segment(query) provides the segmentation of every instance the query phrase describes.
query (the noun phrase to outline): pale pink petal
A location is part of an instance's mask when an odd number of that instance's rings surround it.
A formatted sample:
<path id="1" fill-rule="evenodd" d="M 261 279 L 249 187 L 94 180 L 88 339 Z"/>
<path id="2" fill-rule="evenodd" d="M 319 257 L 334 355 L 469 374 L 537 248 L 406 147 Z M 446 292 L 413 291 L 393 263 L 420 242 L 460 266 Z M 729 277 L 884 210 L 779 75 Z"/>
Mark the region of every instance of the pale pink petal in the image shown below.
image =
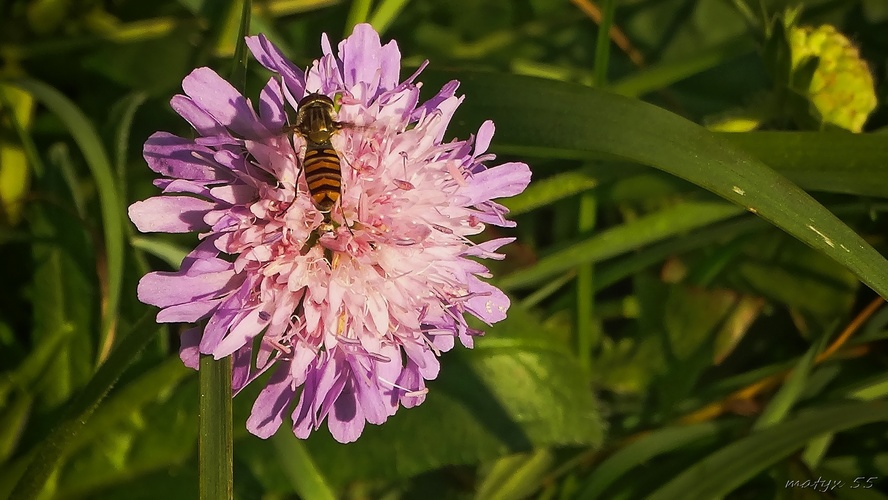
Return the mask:
<path id="1" fill-rule="evenodd" d="M 203 220 L 204 214 L 216 207 L 215 203 L 187 196 L 159 196 L 135 203 L 130 206 L 128 212 L 129 217 L 140 232 L 158 232 L 181 233 L 209 229 Z"/>

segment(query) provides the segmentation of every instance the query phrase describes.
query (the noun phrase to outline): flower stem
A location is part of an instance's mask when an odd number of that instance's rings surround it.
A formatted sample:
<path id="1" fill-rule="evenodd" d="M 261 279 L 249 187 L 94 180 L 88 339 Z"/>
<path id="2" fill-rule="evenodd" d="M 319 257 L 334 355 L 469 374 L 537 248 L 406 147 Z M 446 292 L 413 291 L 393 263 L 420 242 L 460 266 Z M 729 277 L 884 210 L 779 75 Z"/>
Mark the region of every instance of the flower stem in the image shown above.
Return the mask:
<path id="1" fill-rule="evenodd" d="M 218 500 L 231 499 L 233 495 L 233 456 L 232 433 L 232 391 L 231 387 L 232 367 L 231 357 L 227 357 L 220 360 L 214 360 L 212 356 L 202 356 L 200 363 L 199 458 L 200 496 L 201 500 Z"/>
<path id="2" fill-rule="evenodd" d="M 199 380 L 200 387 L 199 406 L 199 493 L 201 500 L 221 500 L 233 498 L 233 443 L 232 420 L 232 358 L 229 356 L 217 361 L 211 356 L 202 356 L 200 361 Z M 242 9 L 230 78 L 231 84 L 243 92 L 246 84 L 247 55 L 245 37 L 249 32 L 251 12 L 251 0 L 240 0 Z"/>

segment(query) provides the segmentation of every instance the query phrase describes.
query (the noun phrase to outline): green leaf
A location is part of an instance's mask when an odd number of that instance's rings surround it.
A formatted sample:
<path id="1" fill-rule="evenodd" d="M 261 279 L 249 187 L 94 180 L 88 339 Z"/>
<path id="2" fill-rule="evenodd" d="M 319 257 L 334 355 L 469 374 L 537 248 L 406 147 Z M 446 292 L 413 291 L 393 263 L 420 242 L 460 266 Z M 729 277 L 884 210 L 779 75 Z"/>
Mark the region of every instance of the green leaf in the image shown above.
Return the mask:
<path id="1" fill-rule="evenodd" d="M 43 490 L 72 441 L 88 421 L 98 405 L 126 368 L 152 339 L 151 333 L 156 327 L 149 319 L 149 315 L 145 315 L 121 342 L 77 397 L 70 403 L 63 418 L 40 443 L 33 454 L 29 453 L 28 457 L 33 457 L 12 492 L 12 496 L 18 498 L 36 498 Z"/>
<path id="2" fill-rule="evenodd" d="M 459 77 L 467 97 L 466 113 L 459 115 L 459 121 L 476 124 L 490 117 L 498 124 L 496 150 L 518 154 L 569 157 L 609 157 L 650 165 L 689 181 L 754 212 L 810 246 L 824 253 L 852 270 L 861 280 L 883 296 L 888 297 L 888 262 L 856 233 L 798 187 L 754 157 L 694 123 L 653 105 L 576 85 L 526 77 L 464 72 Z M 817 140 L 830 144 L 835 136 L 819 133 Z M 439 72 L 429 73 L 425 79 L 450 78 Z M 845 151 L 850 158 L 857 151 Z"/>
<path id="3" fill-rule="evenodd" d="M 663 88 L 741 56 L 753 52 L 754 44 L 748 37 L 744 37 L 711 47 L 705 48 L 694 54 L 674 61 L 665 61 L 636 72 L 608 86 L 607 90 L 629 97 L 638 97 Z"/>
<path id="4" fill-rule="evenodd" d="M 381 0 L 376 9 L 371 16 L 369 22 L 381 36 L 389 27 L 410 0 Z"/>
<path id="5" fill-rule="evenodd" d="M 277 452 L 278 460 L 294 491 L 299 494 L 301 498 L 324 500 L 333 500 L 337 497 L 324 476 L 318 468 L 303 442 L 294 435 L 285 425 L 271 439 Z"/>
<path id="6" fill-rule="evenodd" d="M 51 86 L 35 80 L 18 80 L 10 83 L 30 93 L 59 117 L 69 131 L 83 154 L 97 187 L 101 208 L 105 245 L 104 252 L 107 280 L 102 310 L 101 335 L 101 344 L 104 348 L 100 353 L 100 359 L 113 342 L 113 335 L 116 325 L 123 272 L 124 248 L 123 216 L 125 212 L 117 191 L 114 175 L 105 150 L 91 122 L 73 102 Z"/>
<path id="7" fill-rule="evenodd" d="M 580 170 L 576 170 L 559 174 L 530 184 L 525 191 L 502 202 L 510 211 L 510 215 L 515 215 L 527 212 L 545 206 L 554 202 L 594 188 L 599 185 L 599 180 L 593 173 Z"/>
<path id="8" fill-rule="evenodd" d="M 648 244 L 739 215 L 744 212 L 742 208 L 721 202 L 705 201 L 687 201 L 645 216 L 633 221 L 601 231 L 585 241 L 571 245 L 566 248 L 543 257 L 532 266 L 516 271 L 496 281 L 501 288 L 508 290 L 522 288 L 537 284 L 579 264 L 604 260 Z"/>
<path id="9" fill-rule="evenodd" d="M 368 425 L 359 440 L 346 446 L 335 443 L 323 427 L 306 441 L 311 455 L 330 482 L 338 488 L 351 481 L 365 479 L 405 478 L 446 465 L 473 464 L 521 451 L 558 446 L 597 446 L 601 443 L 603 430 L 596 403 L 588 387 L 586 374 L 572 356 L 558 345 L 533 317 L 513 303 L 507 320 L 487 329 L 485 338 L 476 340 L 475 350 L 443 353 L 439 378 L 429 383 L 430 392 L 422 405 L 409 409 L 402 409 L 382 426 Z"/>
<path id="10" fill-rule="evenodd" d="M 152 389 L 148 391 L 151 401 L 138 401 L 139 406 L 121 420 L 117 414 L 111 419 L 104 417 L 105 432 L 90 437 L 89 446 L 82 448 L 72 455 L 60 471 L 58 491 L 76 498 L 106 498 L 105 490 L 135 477 L 160 470 L 165 472 L 176 465 L 185 463 L 194 454 L 197 438 L 197 424 L 196 420 L 198 392 L 196 377 L 192 377 L 171 391 L 167 384 L 162 392 Z M 109 399 L 108 403 L 121 410 L 128 402 Z M 130 393 L 129 402 L 136 402 L 137 395 Z M 173 357 L 179 364 L 179 368 L 191 372 L 181 366 L 181 361 Z M 187 498 L 198 498 L 194 495 Z"/>
<path id="11" fill-rule="evenodd" d="M 756 421 L 753 430 L 761 430 L 771 427 L 785 420 L 793 407 L 801 396 L 817 356 L 823 349 L 829 336 L 824 334 L 813 344 L 795 366 L 779 390 L 770 401 Z"/>
<path id="12" fill-rule="evenodd" d="M 856 134 L 840 132 L 798 132 L 766 131 L 742 133 L 721 133 L 717 135 L 751 154 L 806 190 L 843 193 L 869 196 L 888 197 L 888 141 L 878 134 Z"/>
<path id="13" fill-rule="evenodd" d="M 24 429 L 27 423 L 33 401 L 33 397 L 22 390 L 14 394 L 11 401 L 5 400 L 0 401 L 3 403 L 0 407 L 0 463 L 5 463 L 15 450 Z"/>
<path id="14" fill-rule="evenodd" d="M 716 498 L 726 494 L 777 462 L 803 447 L 808 441 L 828 432 L 836 432 L 874 422 L 885 421 L 888 417 L 888 401 L 842 404 L 808 410 L 789 420 L 734 442 L 693 465 L 648 497 L 652 500 L 695 498 Z"/>
<path id="15" fill-rule="evenodd" d="M 517 498 L 528 498 L 543 485 L 545 476 L 549 473 L 555 463 L 555 457 L 552 451 L 543 448 L 532 453 L 514 455 L 500 459 L 492 466 L 490 471 L 483 479 L 478 486 L 475 498 L 479 500 L 505 500 Z"/>
<path id="16" fill-rule="evenodd" d="M 600 498 L 610 485 L 633 469 L 656 457 L 704 440 L 712 440 L 735 425 L 728 421 L 717 421 L 678 427 L 665 427 L 651 432 L 623 447 L 597 466 L 587 480 L 581 494 L 576 498 Z"/>

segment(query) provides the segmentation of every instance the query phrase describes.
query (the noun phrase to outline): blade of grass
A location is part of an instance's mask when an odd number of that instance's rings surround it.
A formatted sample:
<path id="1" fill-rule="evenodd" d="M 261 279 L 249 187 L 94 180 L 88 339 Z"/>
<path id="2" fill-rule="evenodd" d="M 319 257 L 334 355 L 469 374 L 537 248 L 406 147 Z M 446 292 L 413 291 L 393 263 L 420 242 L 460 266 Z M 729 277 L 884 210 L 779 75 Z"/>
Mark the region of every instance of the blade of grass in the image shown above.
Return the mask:
<path id="1" fill-rule="evenodd" d="M 621 448 L 597 466 L 586 482 L 581 494 L 576 498 L 600 498 L 610 485 L 635 467 L 640 465 L 656 457 L 700 441 L 713 438 L 729 429 L 733 424 L 727 421 L 717 421 L 683 426 L 662 428 L 645 435 Z"/>
<path id="2" fill-rule="evenodd" d="M 607 90 L 629 97 L 638 97 L 661 89 L 724 63 L 728 61 L 753 52 L 755 44 L 745 35 L 742 39 L 733 40 L 728 43 L 705 49 L 687 58 L 658 64 L 636 72 L 607 86 Z"/>
<path id="3" fill-rule="evenodd" d="M 80 148 L 96 184 L 99 198 L 104 232 L 105 247 L 104 252 L 104 270 L 99 269 L 99 275 L 103 285 L 103 296 L 98 364 L 102 363 L 113 345 L 122 284 L 124 253 L 123 206 L 119 197 L 113 172 L 104 147 L 93 125 L 74 103 L 54 88 L 44 83 L 34 80 L 17 80 L 10 83 L 31 94 L 60 118 Z"/>
<path id="4" fill-rule="evenodd" d="M 200 388 L 199 411 L 199 465 L 200 499 L 205 500 L 233 499 L 232 399 L 231 379 L 232 375 L 232 361 L 230 356 L 216 361 L 210 356 L 203 355 L 200 360 L 199 378 Z"/>
<path id="5" fill-rule="evenodd" d="M 811 346 L 806 353 L 795 366 L 780 389 L 770 401 L 758 418 L 753 426 L 753 430 L 760 430 L 774 426 L 784 420 L 801 395 L 807 381 L 808 377 L 818 355 L 826 345 L 829 335 L 824 334 L 815 342 Z"/>
<path id="6" fill-rule="evenodd" d="M 372 5 L 372 0 L 352 0 L 352 4 L 346 21 L 344 37 L 348 37 L 352 32 L 353 28 L 358 24 L 367 22 Z"/>
<path id="7" fill-rule="evenodd" d="M 397 17 L 403 8 L 405 7 L 409 0 L 382 0 L 377 7 L 375 11 L 370 17 L 370 23 L 378 32 L 381 36 L 388 28 Z"/>
<path id="8" fill-rule="evenodd" d="M 733 442 L 690 467 L 648 497 L 652 500 L 664 500 L 690 498 L 719 498 L 730 492 L 767 468 L 805 446 L 810 441 L 825 433 L 838 432 L 870 423 L 888 420 L 888 401 L 848 403 L 813 409 L 800 413 L 790 421 L 756 432 L 742 439 Z"/>
<path id="9" fill-rule="evenodd" d="M 277 452 L 278 459 L 290 483 L 300 498 L 324 500 L 333 500 L 337 498 L 332 487 L 313 461 L 305 444 L 300 440 L 288 429 L 284 428 L 273 435 L 271 439 Z"/>
<path id="10" fill-rule="evenodd" d="M 638 247 L 739 215 L 744 212 L 742 208 L 720 202 L 700 202 L 688 201 L 642 217 L 634 221 L 599 232 L 590 238 L 544 257 L 534 264 L 530 266 L 507 275 L 497 281 L 498 286 L 510 290 L 531 286 L 546 280 L 579 264 L 587 262 L 596 262 L 616 256 Z"/>

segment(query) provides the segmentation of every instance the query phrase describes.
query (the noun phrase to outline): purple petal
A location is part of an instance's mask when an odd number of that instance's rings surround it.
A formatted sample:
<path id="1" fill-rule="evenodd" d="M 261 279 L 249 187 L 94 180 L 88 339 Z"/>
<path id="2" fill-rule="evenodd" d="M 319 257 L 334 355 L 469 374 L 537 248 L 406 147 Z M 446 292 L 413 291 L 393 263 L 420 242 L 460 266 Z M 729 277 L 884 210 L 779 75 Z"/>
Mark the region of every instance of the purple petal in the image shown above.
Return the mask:
<path id="1" fill-rule="evenodd" d="M 333 410 L 328 417 L 328 427 L 333 438 L 339 442 L 344 444 L 354 442 L 362 433 L 366 421 L 357 400 L 354 385 L 354 381 L 349 377 L 342 391 L 333 405 Z"/>
<path id="2" fill-rule="evenodd" d="M 139 282 L 137 289 L 138 298 L 141 302 L 161 307 L 166 307 L 205 300 L 214 298 L 226 292 L 235 277 L 234 270 L 191 276 L 168 272 L 152 272 L 145 275 Z"/>
<path id="3" fill-rule="evenodd" d="M 223 125 L 241 136 L 251 138 L 262 137 L 269 132 L 258 122 L 258 118 L 248 101 L 230 84 L 210 68 L 203 67 L 194 70 L 182 81 L 182 86 L 187 95 L 201 108 Z"/>
<path id="4" fill-rule="evenodd" d="M 214 348 L 212 353 L 215 359 L 220 359 L 232 353 L 244 345 L 261 332 L 266 327 L 270 320 L 270 316 L 267 312 L 257 308 L 251 311 L 235 325 L 231 329 L 227 336 Z M 266 312 L 265 316 L 261 312 Z"/>
<path id="5" fill-rule="evenodd" d="M 268 383 L 258 396 L 252 408 L 250 417 L 247 419 L 246 426 L 251 433 L 261 438 L 266 439 L 273 435 L 278 429 L 283 421 L 283 415 L 295 395 L 295 390 L 286 367 L 281 365 L 274 373 Z"/>
<path id="6" fill-rule="evenodd" d="M 269 70 L 281 75 L 285 84 L 294 96 L 302 96 L 305 92 L 305 88 L 304 84 L 305 78 L 304 72 L 291 63 L 281 52 L 277 47 L 268 40 L 265 36 L 261 35 L 246 38 L 247 45 L 254 56 L 260 64 Z"/>
<path id="7" fill-rule="evenodd" d="M 180 337 L 180 358 L 185 366 L 196 370 L 199 369 L 199 358 L 200 354 L 197 347 L 201 334 L 200 327 L 194 327 L 184 331 Z"/>
<path id="8" fill-rule="evenodd" d="M 156 132 L 145 142 L 143 156 L 151 169 L 156 172 L 168 177 L 193 180 L 226 180 L 232 178 L 230 174 L 223 169 L 210 162 L 212 157 L 212 151 L 208 148 L 196 145 L 193 141 L 164 132 Z"/>
<path id="9" fill-rule="evenodd" d="M 410 393 L 400 391 L 400 403 L 406 408 L 412 408 L 424 402 L 426 396 L 423 390 L 425 386 L 424 380 L 420 375 L 419 367 L 411 360 L 402 371 L 397 381 L 398 386 L 409 389 Z"/>
<path id="10" fill-rule="evenodd" d="M 229 134 L 225 127 L 197 104 L 190 97 L 183 95 L 175 95 L 170 102 L 171 107 L 182 117 L 191 124 L 193 128 L 203 136 L 228 136 Z"/>
<path id="11" fill-rule="evenodd" d="M 353 91 L 357 99 L 363 100 L 375 97 L 381 78 L 380 70 L 382 53 L 379 35 L 369 24 L 363 23 L 355 26 L 353 33 L 339 44 L 339 58 L 342 62 L 344 82 L 345 86 L 350 89 L 358 88 L 367 89 L 371 95 L 363 96 Z M 397 54 L 397 46 L 395 50 Z"/>
<path id="12" fill-rule="evenodd" d="M 442 88 L 435 96 L 428 100 L 418 107 L 416 109 L 411 116 L 411 120 L 418 120 L 422 115 L 427 115 L 437 108 L 442 102 L 455 96 L 455 93 L 459 86 L 460 82 L 456 80 L 452 80 L 445 84 Z"/>
<path id="13" fill-rule="evenodd" d="M 460 195 L 466 196 L 470 199 L 464 206 L 472 206 L 496 198 L 513 196 L 522 192 L 530 182 L 531 172 L 527 164 L 516 162 L 508 162 L 475 174 L 465 188 L 459 191 Z"/>
<path id="14" fill-rule="evenodd" d="M 508 237 L 506 238 L 499 238 L 483 242 L 468 248 L 463 255 L 487 258 L 498 260 L 502 260 L 505 256 L 496 252 L 499 248 L 516 240 L 514 237 Z"/>
<path id="15" fill-rule="evenodd" d="M 293 423 L 293 432 L 299 438 L 304 439 L 309 436 L 314 427 L 313 411 L 312 410 L 315 397 L 315 381 L 317 374 L 317 369 L 311 369 L 308 372 L 297 406 L 291 416 Z"/>
<path id="16" fill-rule="evenodd" d="M 199 321 L 209 315 L 218 305 L 221 301 L 219 298 L 214 300 L 192 302 L 171 306 L 163 309 L 157 314 L 156 321 L 159 323 L 193 323 Z"/>
<path id="17" fill-rule="evenodd" d="M 276 80 L 272 77 L 260 93 L 259 106 L 259 115 L 264 124 L 272 131 L 282 128 L 286 123 L 286 114 L 284 104 L 284 98 L 280 86 Z"/>
<path id="18" fill-rule="evenodd" d="M 486 323 L 491 324 L 505 319 L 510 302 L 509 298 L 501 291 L 497 288 L 476 278 L 472 278 L 469 283 L 469 292 L 477 294 L 465 301 L 466 308 L 470 311 L 477 317 Z"/>
<path id="19" fill-rule="evenodd" d="M 486 120 L 479 129 L 475 142 L 475 147 L 474 156 L 478 156 L 486 152 L 494 135 L 495 129 L 494 121 Z"/>
<path id="20" fill-rule="evenodd" d="M 158 196 L 132 204 L 128 210 L 128 215 L 140 232 L 155 232 L 184 233 L 209 229 L 209 226 L 203 220 L 204 214 L 216 207 L 215 203 L 187 196 Z"/>
<path id="21" fill-rule="evenodd" d="M 251 379 L 252 357 L 252 348 L 251 344 L 246 344 L 232 355 L 232 391 L 235 396 L 242 388 L 248 384 Z"/>

